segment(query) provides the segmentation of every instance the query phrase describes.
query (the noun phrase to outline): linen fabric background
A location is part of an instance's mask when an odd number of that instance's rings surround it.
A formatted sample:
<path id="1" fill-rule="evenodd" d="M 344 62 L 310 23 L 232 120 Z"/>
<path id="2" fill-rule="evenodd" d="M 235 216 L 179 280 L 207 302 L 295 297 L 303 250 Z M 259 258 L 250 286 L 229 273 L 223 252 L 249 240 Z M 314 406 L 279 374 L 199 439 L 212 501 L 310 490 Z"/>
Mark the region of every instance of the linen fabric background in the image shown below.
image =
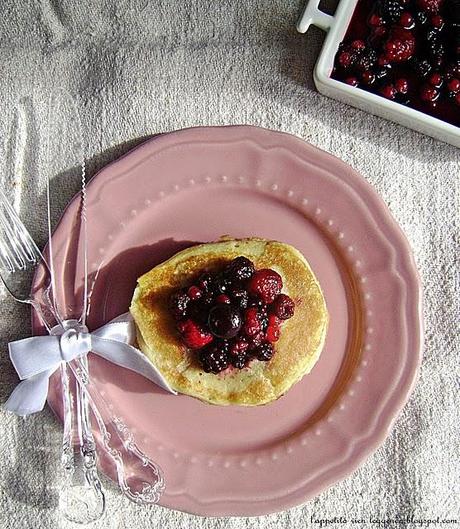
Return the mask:
<path id="1" fill-rule="evenodd" d="M 106 480 L 107 513 L 93 528 L 289 528 L 320 527 L 316 520 L 344 517 L 331 527 L 370 527 L 369 518 L 389 519 L 400 517 L 459 519 L 459 348 L 457 339 L 459 314 L 458 271 L 460 150 L 320 95 L 313 86 L 312 70 L 324 36 L 317 28 L 299 36 L 294 26 L 302 8 L 301 0 L 235 0 L 231 1 L 125 0 L 2 0 L 0 7 L 0 70 L 1 184 L 40 243 L 45 243 L 44 179 L 49 173 L 55 181 L 54 212 L 55 220 L 78 187 L 78 167 L 70 146 L 72 130 L 64 107 L 49 118 L 47 111 L 51 90 L 62 87 L 74 95 L 81 113 L 88 147 L 88 171 L 90 175 L 149 135 L 197 125 L 250 124 L 289 132 L 347 161 L 376 188 L 409 238 L 424 286 L 425 348 L 420 378 L 413 394 L 384 444 L 352 475 L 304 505 L 282 513 L 254 518 L 206 519 L 157 507 L 143 508 L 130 503 Z M 25 420 L 0 411 L 0 527 L 10 528 L 66 528 L 75 526 L 63 519 L 57 508 L 61 427 L 48 409 Z M 7 355 L 7 342 L 29 335 L 29 309 L 15 303 L 0 288 L 0 402 L 4 402 L 18 381 Z M 369 520 L 362 524 L 352 524 L 352 518 Z M 413 527 L 409 522 L 390 526 Z M 48 137 L 52 148 L 47 155 Z M 333 1 L 325 3 L 332 11 Z"/>

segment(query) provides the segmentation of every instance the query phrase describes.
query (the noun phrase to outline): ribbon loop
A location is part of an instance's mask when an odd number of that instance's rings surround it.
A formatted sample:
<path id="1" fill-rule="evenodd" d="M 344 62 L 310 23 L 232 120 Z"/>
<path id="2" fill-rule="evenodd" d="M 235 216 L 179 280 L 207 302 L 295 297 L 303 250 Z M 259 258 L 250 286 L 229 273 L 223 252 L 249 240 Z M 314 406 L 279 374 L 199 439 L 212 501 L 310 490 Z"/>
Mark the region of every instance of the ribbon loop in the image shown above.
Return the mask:
<path id="1" fill-rule="evenodd" d="M 9 343 L 10 358 L 22 382 L 15 389 L 5 405 L 6 409 L 20 415 L 27 415 L 42 410 L 47 396 L 49 379 L 61 362 L 70 362 L 91 352 L 119 366 L 135 372 L 147 378 L 172 394 L 178 394 L 169 385 L 162 375 L 143 353 L 133 346 L 135 335 L 134 323 L 130 313 L 126 313 L 91 333 L 76 320 L 67 320 L 52 329 L 49 336 L 38 336 Z"/>

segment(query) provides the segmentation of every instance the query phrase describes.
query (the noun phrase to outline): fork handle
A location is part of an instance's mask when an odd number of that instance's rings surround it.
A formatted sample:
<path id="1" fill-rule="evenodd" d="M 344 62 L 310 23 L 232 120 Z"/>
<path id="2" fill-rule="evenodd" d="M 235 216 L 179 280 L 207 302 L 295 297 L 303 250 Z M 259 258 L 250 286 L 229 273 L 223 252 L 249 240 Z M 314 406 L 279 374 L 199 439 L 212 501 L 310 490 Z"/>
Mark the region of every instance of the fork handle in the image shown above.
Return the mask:
<path id="1" fill-rule="evenodd" d="M 62 452 L 62 459 L 64 474 L 64 483 L 59 495 L 60 510 L 65 518 L 75 523 L 87 524 L 97 520 L 102 516 L 105 510 L 105 496 L 98 476 L 95 444 L 90 427 L 87 422 L 88 410 L 86 410 L 86 418 L 82 406 L 82 393 L 78 381 L 75 385 L 75 403 L 73 399 L 73 395 L 70 390 L 69 377 L 69 369 L 63 364 L 61 368 L 61 381 L 64 377 L 67 381 L 67 387 L 64 386 L 64 391 L 70 398 L 72 406 L 71 413 L 66 416 L 71 418 L 71 424 L 66 426 L 66 422 L 64 418 L 64 428 Z"/>

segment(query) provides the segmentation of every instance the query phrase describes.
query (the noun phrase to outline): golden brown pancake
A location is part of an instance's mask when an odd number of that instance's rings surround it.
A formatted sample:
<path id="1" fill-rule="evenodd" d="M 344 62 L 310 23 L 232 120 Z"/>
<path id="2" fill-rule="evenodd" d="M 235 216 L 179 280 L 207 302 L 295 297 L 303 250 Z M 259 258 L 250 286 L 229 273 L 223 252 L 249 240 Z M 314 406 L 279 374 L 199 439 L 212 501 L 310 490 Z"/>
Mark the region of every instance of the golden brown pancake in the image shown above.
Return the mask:
<path id="1" fill-rule="evenodd" d="M 160 371 L 172 388 L 181 393 L 187 394 L 212 404 L 225 405 L 233 404 L 251 406 L 265 404 L 280 397 L 313 368 L 320 355 L 325 339 L 328 322 L 328 313 L 321 288 L 308 263 L 300 252 L 288 244 L 257 238 L 242 239 L 222 239 L 217 242 L 194 246 L 178 253 L 139 278 L 130 309 L 137 326 L 138 346 Z M 176 330 L 175 323 L 168 307 L 168 299 L 174 291 L 190 283 L 199 273 L 222 268 L 227 262 L 238 256 L 244 256 L 251 260 L 257 269 L 270 268 L 279 273 L 283 280 L 283 291 L 295 301 L 295 315 L 282 324 L 280 340 L 276 342 L 274 357 L 268 362 L 252 360 L 249 366 L 243 369 L 229 369 L 217 374 L 204 372 L 196 357 L 196 353 L 187 349 Z"/>

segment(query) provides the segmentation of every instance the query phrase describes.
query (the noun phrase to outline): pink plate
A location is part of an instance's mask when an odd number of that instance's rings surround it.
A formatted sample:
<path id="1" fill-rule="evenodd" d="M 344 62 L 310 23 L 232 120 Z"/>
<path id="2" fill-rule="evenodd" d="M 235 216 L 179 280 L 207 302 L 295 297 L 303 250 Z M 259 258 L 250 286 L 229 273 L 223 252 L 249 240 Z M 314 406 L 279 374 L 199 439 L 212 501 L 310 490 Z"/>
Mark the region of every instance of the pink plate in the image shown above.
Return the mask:
<path id="1" fill-rule="evenodd" d="M 275 403 L 255 408 L 211 406 L 187 396 L 171 396 L 143 378 L 90 355 L 92 377 L 133 432 L 140 447 L 164 469 L 167 490 L 159 503 L 167 507 L 203 515 L 257 515 L 278 511 L 304 502 L 350 473 L 383 442 L 414 385 L 421 358 L 422 329 L 420 284 L 407 241 L 374 190 L 346 164 L 290 135 L 252 127 L 192 128 L 151 139 L 97 174 L 88 185 L 88 215 L 91 223 L 89 248 L 91 284 L 89 328 L 95 328 L 128 309 L 137 277 L 187 245 L 214 240 L 225 233 L 237 237 L 257 236 L 283 241 L 297 247 L 308 259 L 323 288 L 330 314 L 330 324 L 325 348 L 313 371 Z M 53 236 L 61 306 L 67 307 L 68 315 L 75 311 L 83 273 L 76 264 L 79 236 L 78 201 L 73 200 L 67 208 Z M 53 377 L 48 402 L 58 416 L 62 417 L 58 378 Z M 103 462 L 104 473 L 113 474 Z M 35 332 L 42 331 L 35 320 Z"/>

